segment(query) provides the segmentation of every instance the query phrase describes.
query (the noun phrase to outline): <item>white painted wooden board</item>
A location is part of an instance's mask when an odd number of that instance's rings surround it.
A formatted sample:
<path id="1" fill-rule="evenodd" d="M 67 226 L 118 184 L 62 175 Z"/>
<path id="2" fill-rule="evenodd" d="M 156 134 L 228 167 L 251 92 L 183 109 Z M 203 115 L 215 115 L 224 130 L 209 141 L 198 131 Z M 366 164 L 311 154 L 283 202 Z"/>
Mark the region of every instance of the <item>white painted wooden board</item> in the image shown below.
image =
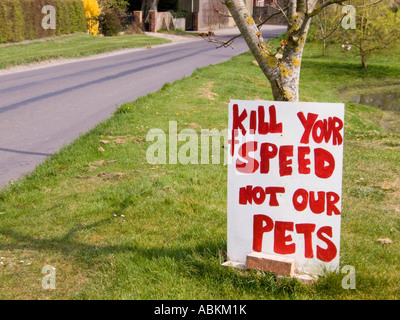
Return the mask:
<path id="1" fill-rule="evenodd" d="M 321 274 L 324 269 L 333 270 L 339 268 L 341 212 L 343 147 L 344 103 L 320 103 L 232 100 L 229 104 L 229 118 L 228 195 L 228 260 L 245 263 L 247 254 L 258 252 L 292 258 L 296 260 L 296 268 L 299 272 L 316 275 Z"/>

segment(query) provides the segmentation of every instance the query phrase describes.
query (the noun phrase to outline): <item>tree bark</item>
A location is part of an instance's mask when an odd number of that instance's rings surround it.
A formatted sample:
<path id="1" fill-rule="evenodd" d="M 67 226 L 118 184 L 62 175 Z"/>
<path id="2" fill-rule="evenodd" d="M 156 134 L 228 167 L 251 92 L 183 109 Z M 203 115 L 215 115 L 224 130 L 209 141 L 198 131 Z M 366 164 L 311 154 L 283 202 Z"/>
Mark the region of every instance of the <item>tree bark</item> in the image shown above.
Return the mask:
<path id="1" fill-rule="evenodd" d="M 154 10 L 152 11 L 157 11 L 159 0 L 142 0 L 142 4 L 141 9 L 143 16 L 143 22 L 148 22 L 149 12 L 149 11 Z"/>
<path id="2" fill-rule="evenodd" d="M 361 54 L 362 68 L 367 68 L 367 58 L 365 54 Z"/>
<path id="3" fill-rule="evenodd" d="M 289 7 L 286 15 L 288 22 L 288 27 L 286 39 L 282 41 L 279 49 L 275 50 L 269 47 L 265 42 L 258 28 L 250 14 L 247 10 L 242 0 L 225 0 L 225 3 L 229 10 L 235 22 L 261 69 L 269 81 L 275 101 L 299 101 L 299 86 L 301 62 L 304 47 L 314 8 L 317 0 L 289 0 Z M 345 1 L 343 0 L 331 0 L 334 1 Z"/>

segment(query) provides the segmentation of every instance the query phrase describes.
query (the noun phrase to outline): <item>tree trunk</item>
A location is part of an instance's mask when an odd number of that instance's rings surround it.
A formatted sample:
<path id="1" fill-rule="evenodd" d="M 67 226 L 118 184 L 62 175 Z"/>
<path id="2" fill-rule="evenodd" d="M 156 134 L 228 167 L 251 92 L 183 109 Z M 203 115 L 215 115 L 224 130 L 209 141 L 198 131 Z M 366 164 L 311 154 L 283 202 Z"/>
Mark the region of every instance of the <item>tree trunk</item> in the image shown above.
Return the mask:
<path id="1" fill-rule="evenodd" d="M 363 68 L 367 68 L 367 58 L 365 54 L 361 54 L 362 69 Z"/>
<path id="2" fill-rule="evenodd" d="M 302 1 L 295 2 L 294 0 L 289 1 L 293 5 L 289 7 L 288 16 L 288 29 L 286 39 L 281 42 L 281 47 L 282 55 L 276 52 L 266 44 L 258 28 L 250 14 L 247 10 L 242 0 L 226 0 L 225 3 L 230 11 L 233 18 L 248 46 L 263 72 L 269 81 L 272 89 L 274 100 L 279 101 L 299 101 L 299 85 L 301 61 L 304 46 L 311 19 L 305 19 L 305 14 L 295 10 L 304 10 Z M 316 1 L 309 0 L 308 10 L 312 10 Z"/>
<path id="3" fill-rule="evenodd" d="M 323 48 L 322 55 L 325 56 L 327 55 L 327 42 L 325 37 L 323 40 Z"/>
<path id="4" fill-rule="evenodd" d="M 361 59 L 362 68 L 367 68 L 367 53 L 365 49 L 364 48 L 364 41 L 362 37 L 361 38 L 359 42 L 359 51 Z"/>
<path id="5" fill-rule="evenodd" d="M 144 23 L 148 23 L 149 11 L 154 10 L 152 11 L 157 11 L 159 0 L 142 0 L 142 4 L 141 8 L 143 20 Z"/>

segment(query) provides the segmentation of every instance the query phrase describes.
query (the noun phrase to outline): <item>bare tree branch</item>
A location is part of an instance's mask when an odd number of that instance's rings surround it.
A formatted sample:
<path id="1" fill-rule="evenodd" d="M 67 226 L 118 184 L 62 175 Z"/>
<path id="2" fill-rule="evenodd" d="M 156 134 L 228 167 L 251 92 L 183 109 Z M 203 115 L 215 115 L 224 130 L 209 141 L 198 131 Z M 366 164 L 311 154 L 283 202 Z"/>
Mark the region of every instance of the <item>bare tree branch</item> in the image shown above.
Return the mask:
<path id="1" fill-rule="evenodd" d="M 283 12 L 279 11 L 277 12 L 276 12 L 269 16 L 263 21 L 256 26 L 259 28 L 267 22 L 273 17 L 282 13 Z M 288 6 L 282 9 L 280 9 L 284 11 L 288 10 L 289 7 Z"/>
<path id="2" fill-rule="evenodd" d="M 219 8 L 215 8 L 215 11 L 222 16 L 231 18 L 233 17 L 229 14 L 228 14 L 221 12 Z"/>
<path id="3" fill-rule="evenodd" d="M 284 9 L 282 9 L 279 5 L 277 1 L 275 4 L 278 8 L 280 13 L 282 13 L 284 17 L 285 17 L 288 22 L 289 22 L 289 20 L 285 12 L 286 8 L 287 9 L 289 8 L 287 7 Z"/>
<path id="4" fill-rule="evenodd" d="M 214 33 L 209 31 L 208 33 L 200 33 L 199 35 L 204 39 L 209 42 L 214 44 L 215 45 L 217 49 L 223 47 L 231 47 L 233 50 L 234 48 L 232 42 L 237 38 L 241 36 L 241 34 L 238 35 L 234 37 L 227 41 L 219 40 L 214 37 Z"/>
<path id="5" fill-rule="evenodd" d="M 384 0 L 378 0 L 378 1 L 371 3 L 363 5 L 359 5 L 359 6 L 354 5 L 355 8 L 363 8 L 374 5 L 378 4 Z"/>
<path id="6" fill-rule="evenodd" d="M 318 14 L 325 8 L 331 5 L 336 4 L 341 4 L 348 0 L 328 0 L 315 8 L 310 12 L 306 12 L 306 19 L 308 19 Z"/>
<path id="7" fill-rule="evenodd" d="M 348 13 L 347 11 L 346 13 L 344 13 L 339 22 L 335 27 L 330 33 L 325 35 L 326 36 L 323 36 L 322 40 L 324 40 L 328 38 L 334 34 L 332 33 L 335 33 L 337 31 L 343 20 Z"/>
<path id="8" fill-rule="evenodd" d="M 223 47 L 230 47 L 234 48 L 232 45 L 233 41 L 243 35 L 239 34 L 226 41 L 215 39 L 213 35 L 203 33 L 199 35 L 202 36 L 205 40 L 214 44 L 215 44 L 217 49 Z M 280 8 L 280 10 L 272 14 L 256 26 L 259 28 L 259 29 L 273 17 L 281 14 L 289 8 L 287 7 L 283 8 Z M 217 8 L 216 11 L 222 15 L 226 15 L 225 14 L 221 13 Z M 228 15 L 227 16 L 231 17 L 232 16 Z"/>
<path id="9" fill-rule="evenodd" d="M 290 17 L 293 16 L 294 13 L 297 12 L 297 1 L 295 0 L 289 0 L 288 9 L 288 14 Z"/>

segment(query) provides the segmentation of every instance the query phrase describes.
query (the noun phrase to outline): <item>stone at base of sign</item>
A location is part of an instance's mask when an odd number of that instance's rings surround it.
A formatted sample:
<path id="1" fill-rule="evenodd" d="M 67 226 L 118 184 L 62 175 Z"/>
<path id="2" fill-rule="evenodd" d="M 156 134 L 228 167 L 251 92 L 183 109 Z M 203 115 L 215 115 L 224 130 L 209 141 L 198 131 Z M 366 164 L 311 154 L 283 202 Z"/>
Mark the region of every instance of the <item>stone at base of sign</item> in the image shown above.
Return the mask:
<path id="1" fill-rule="evenodd" d="M 271 255 L 266 254 L 257 252 L 252 253 L 247 255 L 247 267 L 251 269 L 257 269 L 257 270 L 269 272 L 281 275 L 292 276 L 294 275 L 295 261 L 294 259 Z"/>
<path id="2" fill-rule="evenodd" d="M 295 274 L 290 277 L 294 278 L 300 282 L 304 284 L 311 284 L 317 281 L 319 277 L 315 276 L 311 276 L 306 274 Z M 278 284 L 282 279 L 286 278 L 286 276 L 278 275 L 277 278 Z"/>
<path id="3" fill-rule="evenodd" d="M 241 269 L 243 270 L 247 269 L 247 268 L 245 264 L 241 262 L 231 261 L 227 261 L 221 264 L 221 265 L 225 267 L 232 267 L 237 269 Z"/>

